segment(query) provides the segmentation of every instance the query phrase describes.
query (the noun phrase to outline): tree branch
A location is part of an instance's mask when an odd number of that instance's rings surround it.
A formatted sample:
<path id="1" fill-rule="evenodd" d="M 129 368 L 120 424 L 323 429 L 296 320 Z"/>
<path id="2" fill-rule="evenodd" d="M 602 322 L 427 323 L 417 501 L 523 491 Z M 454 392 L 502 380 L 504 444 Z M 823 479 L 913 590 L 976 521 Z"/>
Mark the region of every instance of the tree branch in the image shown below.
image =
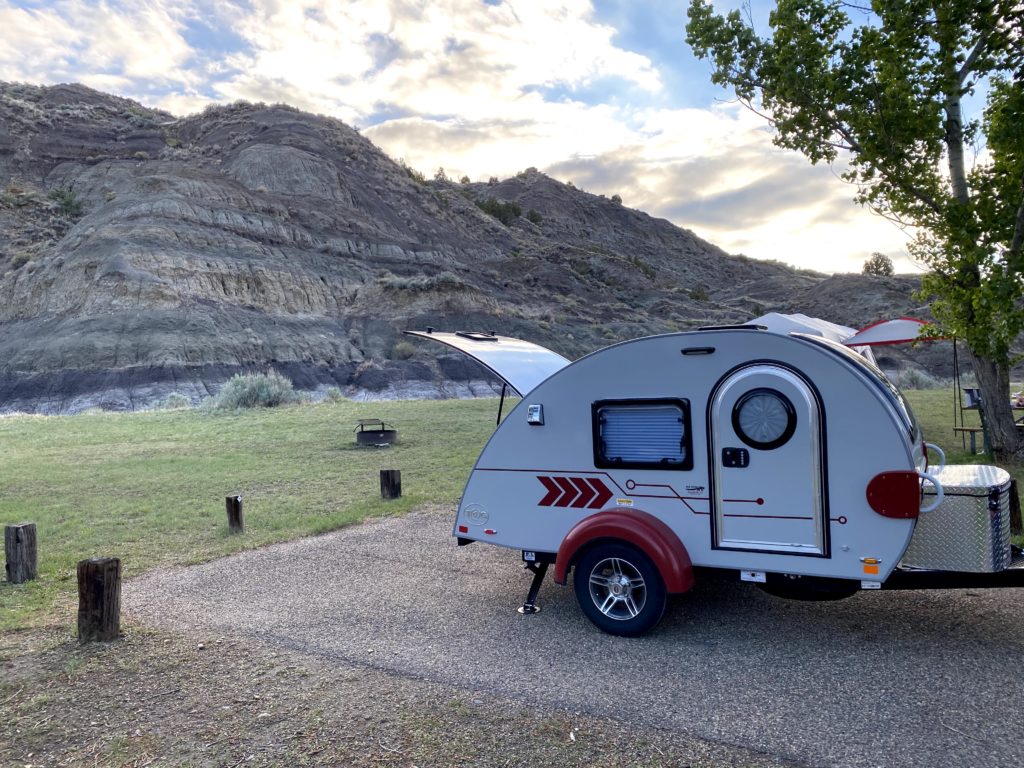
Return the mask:
<path id="1" fill-rule="evenodd" d="M 967 57 L 962 66 L 957 73 L 957 79 L 958 83 L 962 88 L 968 76 L 972 73 L 975 64 L 987 45 L 991 35 L 991 29 L 980 35 L 975 45 Z"/>

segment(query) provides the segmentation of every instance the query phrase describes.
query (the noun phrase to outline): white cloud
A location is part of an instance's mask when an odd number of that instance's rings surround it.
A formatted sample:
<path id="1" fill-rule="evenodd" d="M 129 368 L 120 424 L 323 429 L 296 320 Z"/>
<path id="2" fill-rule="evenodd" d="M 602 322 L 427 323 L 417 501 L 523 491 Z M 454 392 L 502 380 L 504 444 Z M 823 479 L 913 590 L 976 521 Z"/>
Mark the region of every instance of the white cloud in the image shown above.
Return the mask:
<path id="1" fill-rule="evenodd" d="M 82 81 L 90 77 L 101 84 L 100 77 L 119 78 L 135 83 L 144 82 L 148 86 L 162 82 L 187 83 L 194 79 L 185 66 L 193 52 L 182 36 L 184 10 L 170 4 L 149 3 L 120 5 L 108 2 L 92 3 L 81 0 L 63 0 L 48 7 L 22 9 L 0 0 L 0 78 L 36 81 Z"/>
<path id="2" fill-rule="evenodd" d="M 799 156 L 773 149 L 764 121 L 733 104 L 696 109 L 667 108 L 662 76 L 650 59 L 616 45 L 616 29 L 597 20 L 589 0 L 510 0 L 494 6 L 477 0 L 375 0 L 251 0 L 246 4 L 200 0 L 152 0 L 148 2 L 60 0 L 47 7 L 19 8 L 0 0 L 0 78 L 46 82 L 74 80 L 153 103 L 177 114 L 195 112 L 213 100 L 281 101 L 356 124 L 385 151 L 429 174 L 442 165 L 452 177 L 506 176 L 533 165 L 596 193 L 621 194 L 626 204 L 675 221 L 728 250 L 827 270 L 858 270 L 871 250 L 887 252 L 900 264 L 904 238 L 894 227 L 852 204 L 852 191 L 821 168 L 810 168 Z M 210 48 L 194 50 L 187 40 L 189 25 L 207 28 Z"/>

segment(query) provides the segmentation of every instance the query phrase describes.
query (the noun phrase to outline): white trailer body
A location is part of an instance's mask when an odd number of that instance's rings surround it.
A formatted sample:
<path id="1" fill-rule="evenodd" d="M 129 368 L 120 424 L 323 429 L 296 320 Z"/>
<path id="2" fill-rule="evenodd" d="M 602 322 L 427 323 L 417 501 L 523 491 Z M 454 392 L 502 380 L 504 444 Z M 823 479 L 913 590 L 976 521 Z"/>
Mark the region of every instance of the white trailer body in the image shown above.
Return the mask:
<path id="1" fill-rule="evenodd" d="M 500 424 L 477 460 L 459 505 L 453 533 L 461 542 L 482 541 L 523 551 L 526 561 L 555 564 L 555 580 L 563 584 L 574 565 L 581 606 L 602 630 L 637 635 L 661 619 L 638 607 L 637 599 L 664 601 L 650 581 L 660 578 L 663 593 L 684 592 L 692 585 L 694 569 L 726 569 L 753 581 L 769 581 L 768 575 L 841 586 L 839 591 L 882 587 L 911 543 L 921 505 L 922 481 L 938 494 L 925 509 L 942 503 L 941 485 L 928 473 L 927 449 L 917 421 L 900 391 L 871 363 L 837 342 L 804 334 L 782 335 L 747 326 L 648 337 L 613 345 L 568 364 L 545 357 L 550 373 L 537 386 L 512 385 L 525 396 Z M 507 340 L 492 334 L 413 334 L 442 341 L 477 357 L 494 356 Z M 605 569 L 588 582 L 593 605 L 585 605 L 588 584 L 580 584 L 580 560 L 598 543 L 615 548 L 588 566 Z M 648 561 L 641 568 L 622 553 L 636 550 Z M 514 354 L 504 360 L 515 382 Z"/>

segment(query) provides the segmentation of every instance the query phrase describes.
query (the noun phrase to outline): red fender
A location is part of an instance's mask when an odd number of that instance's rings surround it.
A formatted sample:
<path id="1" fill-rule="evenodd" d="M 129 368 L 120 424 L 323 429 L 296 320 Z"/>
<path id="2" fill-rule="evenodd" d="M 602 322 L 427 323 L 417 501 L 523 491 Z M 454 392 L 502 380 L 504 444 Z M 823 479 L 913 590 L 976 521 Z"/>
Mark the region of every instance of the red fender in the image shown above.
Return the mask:
<path id="1" fill-rule="evenodd" d="M 568 571 L 580 550 L 588 543 L 597 539 L 616 539 L 632 544 L 649 556 L 660 573 L 669 593 L 682 593 L 691 589 L 694 583 L 693 567 L 687 551 L 677 535 L 662 521 L 654 516 L 641 510 L 620 507 L 606 510 L 582 519 L 568 533 L 559 548 L 555 563 L 554 582 L 561 584 L 566 584 Z"/>

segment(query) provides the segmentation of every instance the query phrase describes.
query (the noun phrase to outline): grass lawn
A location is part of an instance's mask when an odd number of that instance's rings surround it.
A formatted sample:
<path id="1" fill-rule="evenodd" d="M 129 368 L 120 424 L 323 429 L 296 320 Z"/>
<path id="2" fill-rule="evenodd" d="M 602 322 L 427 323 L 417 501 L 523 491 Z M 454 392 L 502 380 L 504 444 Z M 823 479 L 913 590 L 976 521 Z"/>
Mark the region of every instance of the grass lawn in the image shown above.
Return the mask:
<path id="1" fill-rule="evenodd" d="M 455 503 L 478 453 L 493 430 L 497 401 L 489 399 L 464 401 L 339 402 L 227 413 L 188 410 L 131 414 L 93 414 L 70 417 L 15 417 L 0 419 L 0 524 L 30 521 L 38 524 L 39 579 L 24 585 L 0 584 L 0 631 L 67 618 L 76 590 L 75 564 L 82 558 L 104 555 L 121 557 L 127 578 L 158 566 L 197 562 L 243 549 L 334 529 L 375 515 L 398 514 L 425 502 Z M 951 390 L 910 391 L 908 395 L 929 440 L 945 449 L 950 463 L 985 462 L 985 457 L 968 455 L 952 431 L 954 403 Z M 382 418 L 399 428 L 399 443 L 387 449 L 357 449 L 352 432 L 357 418 Z M 236 491 L 244 496 L 246 531 L 243 536 L 228 536 L 223 497 Z M 385 503 L 379 496 L 379 469 L 402 469 L 403 498 Z M 1024 482 L 1024 466 L 1006 467 Z"/>
<path id="2" fill-rule="evenodd" d="M 127 414 L 91 414 L 68 417 L 13 417 L 0 419 L 0 523 L 36 522 L 40 578 L 21 586 L 0 582 L 0 631 L 54 619 L 54 608 L 77 595 L 75 568 L 79 559 L 96 556 L 120 556 L 126 578 L 155 567 L 201 561 L 247 548 L 335 529 L 371 516 L 401 513 L 426 502 L 456 502 L 478 453 L 493 430 L 497 400 L 458 401 L 340 402 L 224 413 L 189 410 Z M 353 430 L 358 418 L 382 418 L 399 429 L 399 443 L 389 448 L 356 448 Z M 224 497 L 235 492 L 243 494 L 246 530 L 243 536 L 228 536 Z M 379 469 L 402 469 L 403 498 L 384 502 L 379 493 Z"/>

